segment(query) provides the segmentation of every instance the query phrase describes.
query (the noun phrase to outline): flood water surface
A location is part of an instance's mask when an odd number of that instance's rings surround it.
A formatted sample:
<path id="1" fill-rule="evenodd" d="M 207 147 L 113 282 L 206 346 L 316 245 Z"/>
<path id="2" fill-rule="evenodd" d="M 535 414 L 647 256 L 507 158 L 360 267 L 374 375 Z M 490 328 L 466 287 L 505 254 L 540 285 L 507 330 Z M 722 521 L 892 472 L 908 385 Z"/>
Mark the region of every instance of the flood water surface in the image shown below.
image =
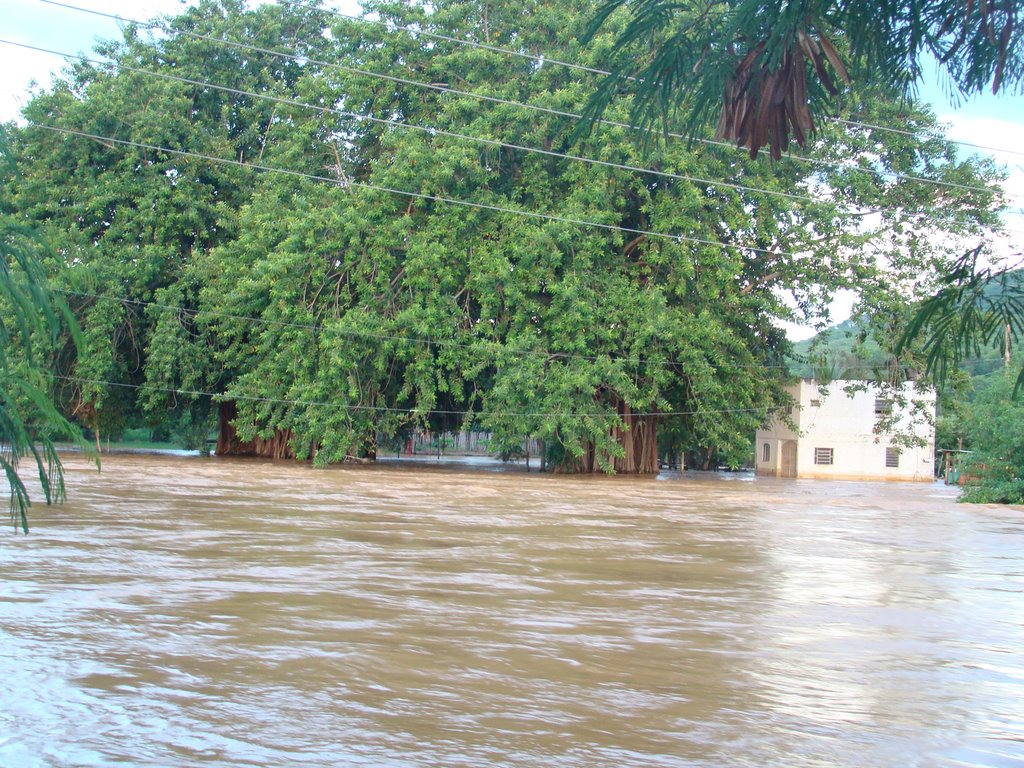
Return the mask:
<path id="1" fill-rule="evenodd" d="M 1024 511 L 954 504 L 955 492 L 942 486 L 766 480 L 749 477 L 579 478 L 402 466 L 316 470 L 297 464 L 142 456 L 105 458 L 101 475 L 77 457 L 69 461 L 69 503 L 59 507 L 34 506 L 30 536 L 0 536 L 0 766 L 562 766 L 575 768 L 701 766 L 1024 766 Z"/>

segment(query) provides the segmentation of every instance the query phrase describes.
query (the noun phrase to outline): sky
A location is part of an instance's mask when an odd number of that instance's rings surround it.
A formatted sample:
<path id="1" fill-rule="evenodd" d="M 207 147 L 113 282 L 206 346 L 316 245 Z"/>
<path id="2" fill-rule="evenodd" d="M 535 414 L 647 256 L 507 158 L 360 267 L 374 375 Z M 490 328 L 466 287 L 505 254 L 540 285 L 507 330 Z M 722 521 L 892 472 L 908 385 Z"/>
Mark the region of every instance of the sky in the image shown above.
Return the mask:
<path id="1" fill-rule="evenodd" d="M 89 51 L 97 39 L 119 37 L 118 22 L 36 0 L 3 0 L 3 21 L 0 25 L 0 39 L 73 53 Z M 939 77 L 933 77 L 920 88 L 919 95 L 933 106 L 942 121 L 948 124 L 950 138 L 1024 152 L 1020 143 L 1024 138 L 1024 95 L 994 97 L 990 94 L 981 95 L 961 104 L 952 103 Z M 61 60 L 56 56 L 28 51 L 5 44 L 0 45 L 0 121 L 15 119 L 27 96 L 29 82 L 49 83 L 51 73 L 61 70 Z M 67 4 L 144 21 L 159 13 L 175 13 L 192 4 L 194 0 L 63 0 Z M 1024 154 L 994 154 L 1024 176 Z M 348 13 L 357 13 L 357 0 L 333 0 L 329 5 Z"/>
<path id="2" fill-rule="evenodd" d="M 934 74 L 918 90 L 919 97 L 931 104 L 951 139 L 997 149 L 983 149 L 962 145 L 961 152 L 991 156 L 1008 170 L 1009 177 L 1004 186 L 1016 211 L 1006 217 L 1008 228 L 1024 231 L 1024 188 L 1024 95 L 996 96 L 986 93 L 964 102 L 950 98 L 950 89 Z M 3 20 L 0 24 L 0 40 L 70 53 L 88 53 L 97 40 L 120 37 L 117 21 L 37 0 L 3 0 Z M 0 121 L 16 120 L 29 95 L 32 80 L 44 86 L 64 67 L 61 59 L 54 55 L 30 51 L 0 41 Z M 59 0 L 70 5 L 139 20 L 147 20 L 158 14 L 176 14 L 195 0 Z M 333 0 L 325 4 L 351 14 L 358 13 L 357 0 Z M 1024 234 L 1012 234 L 1010 247 L 1018 251 L 1024 243 Z M 835 306 L 832 315 L 841 320 L 848 312 L 848 308 Z M 262 0 L 250 0 L 251 5 Z"/>

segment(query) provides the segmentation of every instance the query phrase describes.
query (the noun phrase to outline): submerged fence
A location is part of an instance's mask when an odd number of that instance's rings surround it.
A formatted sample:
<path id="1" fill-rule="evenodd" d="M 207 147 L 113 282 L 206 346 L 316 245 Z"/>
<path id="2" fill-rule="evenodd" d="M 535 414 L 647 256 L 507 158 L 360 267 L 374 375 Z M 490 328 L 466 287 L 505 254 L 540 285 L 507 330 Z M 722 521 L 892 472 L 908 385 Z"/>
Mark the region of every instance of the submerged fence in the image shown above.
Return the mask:
<path id="1" fill-rule="evenodd" d="M 490 433 L 481 431 L 439 432 L 417 431 L 402 446 L 400 453 L 415 455 L 453 455 L 484 456 L 497 455 L 497 451 L 492 444 Z M 536 439 L 525 440 L 521 448 L 522 456 L 540 457 L 543 451 L 543 441 Z"/>

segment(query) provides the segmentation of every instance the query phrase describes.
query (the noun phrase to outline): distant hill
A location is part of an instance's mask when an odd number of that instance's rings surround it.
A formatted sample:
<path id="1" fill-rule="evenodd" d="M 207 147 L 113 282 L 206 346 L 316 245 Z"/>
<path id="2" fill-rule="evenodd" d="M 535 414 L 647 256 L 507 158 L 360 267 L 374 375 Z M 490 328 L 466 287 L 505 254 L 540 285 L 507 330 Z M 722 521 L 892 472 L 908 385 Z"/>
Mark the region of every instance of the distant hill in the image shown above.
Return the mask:
<path id="1" fill-rule="evenodd" d="M 796 375 L 802 377 L 821 376 L 823 367 L 831 378 L 859 378 L 874 365 L 884 362 L 885 356 L 880 346 L 860 323 L 851 319 L 821 331 L 816 337 L 795 343 L 790 360 L 790 369 Z"/>
<path id="2" fill-rule="evenodd" d="M 790 360 L 790 369 L 796 376 L 807 377 L 819 375 L 823 368 L 833 378 L 859 378 L 874 366 L 884 362 L 885 356 L 879 344 L 869 334 L 865 325 L 854 320 L 848 320 L 824 330 L 814 337 L 795 344 Z M 961 367 L 972 376 L 984 376 L 1002 367 L 1003 363 L 1003 350 L 997 347 L 983 349 L 978 357 L 966 359 Z M 1018 290 L 1024 289 L 1024 268 L 1008 274 L 1009 284 Z M 1004 286 L 993 284 L 986 289 L 986 295 L 998 295 Z"/>

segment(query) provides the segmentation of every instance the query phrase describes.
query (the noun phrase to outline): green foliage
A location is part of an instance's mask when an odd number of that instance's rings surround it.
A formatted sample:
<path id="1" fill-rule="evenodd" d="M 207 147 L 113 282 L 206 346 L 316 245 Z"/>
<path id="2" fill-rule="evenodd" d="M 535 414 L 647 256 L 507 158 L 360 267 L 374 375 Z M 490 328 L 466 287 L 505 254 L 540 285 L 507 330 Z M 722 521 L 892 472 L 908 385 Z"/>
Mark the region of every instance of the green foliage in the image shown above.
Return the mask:
<path id="1" fill-rule="evenodd" d="M 378 441 L 416 424 L 440 431 L 477 424 L 493 433 L 493 445 L 511 447 L 532 436 L 562 447 L 567 466 L 590 451 L 607 471 L 625 451 L 614 433 L 622 408 L 645 412 L 710 411 L 666 418 L 689 421 L 691 431 L 726 444 L 748 434 L 760 420 L 781 381 L 757 375 L 758 361 L 777 358 L 784 341 L 769 322 L 781 306 L 766 287 L 745 290 L 736 275 L 753 284 L 770 265 L 719 248 L 640 239 L 628 243 L 621 235 L 407 198 L 364 188 L 338 189 L 266 175 L 239 220 L 239 237 L 198 264 L 203 284 L 196 324 L 210 330 L 219 345 L 213 354 L 240 412 L 237 421 L 243 439 L 289 434 L 294 452 L 325 462 L 373 454 Z M 715 242 L 724 234 L 707 213 L 723 211 L 740 223 L 748 206 L 743 195 L 673 184 L 516 151 L 484 148 L 445 137 L 322 116 L 313 118 L 327 135 L 345 134 L 345 176 L 370 184 L 637 228 L 684 232 Z M 491 95 L 519 100 L 540 99 L 565 110 L 583 102 L 587 87 L 550 68 L 534 72 L 527 63 L 485 60 L 479 52 L 440 44 L 428 52 L 411 40 L 379 45 L 379 28 L 347 24 L 337 56 L 340 64 L 387 71 L 398 50 L 410 67 L 439 82 L 450 72 L 465 72 Z M 317 89 L 330 102 L 343 98 L 384 119 L 398 112 L 411 123 L 536 145 L 564 142 L 570 127 L 505 108 L 482 110 L 444 95 L 408 93 L 353 75 L 330 90 Z M 548 47 L 583 16 L 538 12 L 526 35 Z M 461 29 L 469 4 L 444 4 L 423 21 L 448 34 L 478 35 L 479 28 Z M 678 148 L 664 156 L 663 165 L 680 173 L 720 173 L 715 160 Z M 522 27 L 519 9 L 488 7 L 487 26 L 497 40 Z M 628 146 L 596 142 L 588 152 L 624 163 L 639 159 Z M 282 133 L 274 155 L 293 158 L 306 134 Z M 783 232 L 783 211 L 774 222 L 764 207 L 760 224 L 766 236 Z"/>
<path id="2" fill-rule="evenodd" d="M 926 357 L 927 371 L 943 382 L 951 370 L 972 357 L 978 358 L 984 349 L 1003 348 L 1010 342 L 1015 348 L 1024 333 L 1024 271 L 1011 267 L 997 268 L 983 265 L 984 247 L 980 246 L 963 255 L 943 281 L 941 288 L 918 308 L 899 342 L 899 348 L 905 348 L 921 337 Z M 1024 385 L 1024 367 L 1021 368 L 1015 386 L 1018 391 Z"/>
<path id="3" fill-rule="evenodd" d="M 9 491 L 11 523 L 28 533 L 28 510 L 31 500 L 20 474 L 21 458 L 31 456 L 47 504 L 64 499 L 65 492 L 62 467 L 53 441 L 75 435 L 74 428 L 55 407 L 52 400 L 53 380 L 45 373 L 62 331 L 67 328 L 78 338 L 77 325 L 62 301 L 50 292 L 40 258 L 43 249 L 35 233 L 7 213 L 7 199 L 0 199 L 0 461 Z M 0 160 L 8 173 L 13 173 L 5 129 L 0 128 Z"/>
<path id="4" fill-rule="evenodd" d="M 1024 479 L 1018 478 L 998 480 L 994 479 L 983 481 L 977 484 L 971 484 L 967 486 L 959 500 L 965 503 L 998 504 L 1024 504 Z"/>
<path id="5" fill-rule="evenodd" d="M 950 263 L 950 246 L 922 233 L 939 229 L 950 243 L 991 227 L 994 192 L 949 187 L 940 195 L 911 176 L 982 187 L 999 176 L 991 166 L 957 161 L 948 142 L 863 129 L 829 132 L 814 150 L 822 166 L 770 165 L 705 147 L 665 144 L 645 156 L 625 129 L 614 127 L 579 141 L 576 153 L 612 164 L 658 169 L 638 172 L 523 151 L 514 147 L 564 148 L 574 140 L 574 126 L 564 118 L 359 74 L 386 73 L 570 113 L 583 109 L 599 77 L 515 58 L 345 20 L 293 2 L 246 10 L 241 2 L 207 0 L 170 21 L 168 33 L 146 37 L 136 28 L 102 48 L 115 67 L 83 64 L 28 105 L 15 145 L 26 175 L 9 188 L 14 211 L 63 245 L 50 264 L 83 328 L 82 346 L 65 345 L 56 359 L 63 407 L 101 435 L 147 419 L 196 437 L 220 407 L 232 408 L 239 439 L 268 442 L 323 464 L 375 456 L 378 445 L 418 427 L 442 433 L 472 426 L 490 431 L 497 451 L 538 437 L 561 470 L 649 471 L 659 451 L 701 455 L 711 464 L 745 464 L 754 430 L 784 398 L 788 344 L 776 321 L 821 318 L 836 290 L 861 291 L 862 309 L 898 328 L 902 303 Z M 512 4 L 448 0 L 429 4 L 370 4 L 381 19 L 479 42 L 544 52 L 597 67 L 615 46 L 614 29 L 597 32 L 586 52 L 578 43 L 593 7 L 583 2 Z M 895 111 L 891 94 L 866 89 L 850 96 L 857 113 L 882 122 Z M 188 158 L 162 147 L 336 180 L 338 184 Z M 258 98 L 259 93 L 351 110 L 376 120 Z M 901 114 L 917 130 L 935 130 L 935 117 L 912 106 Z M 634 105 L 628 97 L 607 106 L 609 117 L 627 120 Z M 146 71 L 214 82 L 217 88 L 147 75 Z M 43 126 L 80 131 L 128 143 L 58 134 Z M 229 46 L 174 30 L 245 42 Z M 276 57 L 270 49 L 296 51 L 304 60 Z M 879 222 L 866 227 L 863 211 L 876 208 Z M 455 138 L 453 132 L 486 138 L 490 144 Z"/>
<path id="6" fill-rule="evenodd" d="M 307 70 L 295 62 L 215 42 L 219 38 L 244 38 L 250 46 L 268 47 L 293 34 L 299 41 L 289 46 L 301 56 L 316 53 L 322 14 L 314 9 L 279 5 L 248 11 L 236 0 L 204 1 L 173 20 L 176 27 L 211 39 L 149 33 L 129 26 L 122 40 L 103 43 L 98 50 L 116 66 L 78 63 L 48 92 L 35 97 L 24 110 L 30 126 L 15 132 L 12 150 L 21 163 L 22 175 L 6 189 L 14 209 L 60 247 L 49 264 L 81 324 L 84 344 L 59 357 L 56 365 L 64 383 L 59 394 L 64 409 L 90 427 L 97 437 L 121 430 L 139 404 L 153 413 L 168 407 L 180 421 L 183 410 L 198 408 L 208 415 L 213 407 L 208 398 L 177 397 L 164 386 L 173 377 L 186 387 L 209 390 L 216 380 L 204 366 L 199 343 L 183 345 L 183 335 L 201 331 L 144 309 L 145 302 L 167 300 L 191 309 L 196 293 L 194 262 L 217 245 L 235 238 L 237 212 L 253 192 L 252 175 L 239 168 L 151 148 L 167 147 L 219 158 L 258 160 L 268 153 L 268 137 L 284 120 L 273 104 L 240 92 L 297 97 L 296 86 Z M 212 81 L 234 93 L 147 75 L 147 70 L 199 81 Z M 49 127 L 108 137 L 114 142 L 98 142 L 54 132 Z M 176 351 L 196 353 L 187 363 Z M 135 393 L 149 383 L 140 403 Z"/>
<path id="7" fill-rule="evenodd" d="M 977 396 L 965 407 L 966 415 L 963 426 L 966 442 L 973 452 L 966 471 L 971 479 L 961 499 L 967 502 L 1017 504 L 1024 504 L 1024 401 L 1014 395 L 1015 386 L 1013 377 L 1007 371 L 993 374 L 979 388 Z"/>

